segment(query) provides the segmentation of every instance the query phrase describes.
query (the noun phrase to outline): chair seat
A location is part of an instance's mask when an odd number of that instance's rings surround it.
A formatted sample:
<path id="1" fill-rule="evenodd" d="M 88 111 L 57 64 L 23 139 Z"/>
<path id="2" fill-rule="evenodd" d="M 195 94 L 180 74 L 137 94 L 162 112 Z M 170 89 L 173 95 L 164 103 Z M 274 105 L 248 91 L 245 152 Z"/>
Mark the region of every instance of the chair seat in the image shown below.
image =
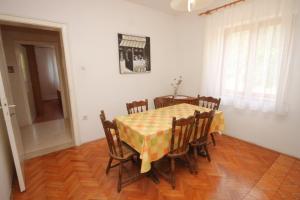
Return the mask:
<path id="1" fill-rule="evenodd" d="M 190 143 L 192 147 L 193 146 L 200 146 L 206 144 L 207 144 L 207 139 L 204 138 L 201 138 L 197 139 L 197 140 Z"/>
<path id="2" fill-rule="evenodd" d="M 124 159 L 127 159 L 133 156 L 138 154 L 138 152 L 137 152 L 130 146 L 126 143 L 124 142 L 122 142 L 122 146 L 123 154 Z"/>
<path id="3" fill-rule="evenodd" d="M 179 153 L 179 150 L 176 150 L 172 152 L 169 152 L 167 155 L 167 157 L 174 158 L 182 156 L 186 154 L 189 150 L 189 146 L 188 145 L 186 149 L 182 151 L 182 149 Z"/>

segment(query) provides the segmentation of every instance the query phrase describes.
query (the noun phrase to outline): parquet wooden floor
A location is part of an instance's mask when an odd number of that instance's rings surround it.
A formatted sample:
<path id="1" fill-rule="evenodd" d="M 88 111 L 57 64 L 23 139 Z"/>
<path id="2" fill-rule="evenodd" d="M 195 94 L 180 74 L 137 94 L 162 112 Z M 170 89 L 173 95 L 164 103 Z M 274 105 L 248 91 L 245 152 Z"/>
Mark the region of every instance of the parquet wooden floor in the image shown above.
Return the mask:
<path id="1" fill-rule="evenodd" d="M 105 140 L 100 140 L 51 154 L 26 161 L 25 166 L 27 189 L 25 193 L 20 193 L 16 182 L 14 182 L 13 191 L 13 199 L 18 200 L 56 200 L 63 199 L 86 200 L 110 200 L 114 199 L 125 200 L 143 199 L 148 200 L 154 199 L 165 200 L 180 200 L 184 199 L 193 200 L 271 200 L 279 200 L 286 199 L 293 200 L 300 199 L 300 161 L 290 157 L 226 136 L 218 136 L 216 147 L 210 146 L 209 149 L 211 153 L 212 161 L 210 164 L 205 158 L 200 158 L 198 162 L 199 172 L 197 175 L 191 175 L 184 167 L 177 167 L 176 190 L 172 190 L 170 185 L 160 177 L 160 184 L 155 184 L 147 178 L 143 178 L 135 183 L 124 188 L 121 193 L 117 193 L 117 169 L 112 169 L 109 175 L 105 176 L 105 169 L 108 159 L 107 145 Z M 131 167 L 130 161 L 127 168 Z"/>

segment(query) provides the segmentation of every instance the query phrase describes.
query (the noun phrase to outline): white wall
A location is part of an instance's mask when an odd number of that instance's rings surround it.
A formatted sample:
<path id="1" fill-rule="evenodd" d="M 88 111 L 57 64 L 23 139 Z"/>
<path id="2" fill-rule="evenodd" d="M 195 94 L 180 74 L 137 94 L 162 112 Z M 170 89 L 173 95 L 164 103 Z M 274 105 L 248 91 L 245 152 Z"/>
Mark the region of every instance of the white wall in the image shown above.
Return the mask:
<path id="1" fill-rule="evenodd" d="M 184 81 L 179 93 L 191 95 L 195 95 L 200 92 L 201 72 L 201 56 L 203 40 L 203 22 L 201 18 L 195 17 L 175 17 L 140 6 L 128 3 L 122 0 L 94 0 L 88 1 L 57 0 L 47 1 L 29 0 L 25 1 L 17 0 L 0 0 L 0 13 L 63 23 L 67 24 L 69 38 L 71 62 L 77 100 L 78 116 L 80 122 L 79 126 L 82 142 L 90 141 L 104 136 L 99 121 L 98 116 L 100 109 L 104 109 L 110 118 L 114 116 L 126 113 L 125 103 L 132 100 L 147 98 L 151 101 L 156 96 L 168 94 L 172 92 L 170 84 L 173 78 L 183 74 Z M 290 88 L 291 97 L 289 115 L 283 119 L 273 116 L 264 117 L 258 113 L 247 113 L 224 108 L 226 123 L 226 133 L 233 136 L 292 155 L 300 157 L 299 140 L 300 142 L 298 125 L 300 117 L 299 68 L 300 62 L 298 58 L 295 62 L 295 67 L 291 77 L 292 81 Z M 151 58 L 152 70 L 151 74 L 129 75 L 120 75 L 118 67 L 117 32 L 141 35 L 151 36 Z M 0 199 L 8 199 L 11 183 L 11 168 L 6 141 L 3 145 L 2 135 L 0 135 L 0 166 L 1 184 Z M 81 120 L 84 115 L 89 116 L 87 121 Z M 298 37 L 296 46 L 300 46 L 300 41 Z"/>
<path id="2" fill-rule="evenodd" d="M 299 17 L 296 36 L 295 46 L 296 46 L 292 72 L 290 77 L 291 83 L 288 89 L 290 94 L 289 99 L 289 112 L 287 116 L 283 117 L 270 114 L 264 114 L 257 112 L 250 112 L 224 107 L 220 108 L 224 111 L 225 117 L 225 133 L 228 135 L 281 152 L 300 158 L 300 133 L 299 129 L 300 115 L 300 94 L 299 90 L 300 84 L 300 57 L 296 55 L 300 53 L 300 38 L 297 36 L 300 35 L 300 17 Z M 204 21 L 203 17 L 180 17 L 179 21 L 181 30 L 181 44 L 178 49 L 180 50 L 181 65 L 185 79 L 184 80 L 183 90 L 185 94 L 192 95 L 201 94 L 200 86 L 201 82 L 202 54 L 202 46 L 204 38 Z M 212 76 L 211 81 L 214 81 Z"/>
<path id="3" fill-rule="evenodd" d="M 203 19 L 196 16 L 176 16 L 177 30 L 177 53 L 178 55 L 177 60 L 178 66 L 183 77 L 183 82 L 179 89 L 179 94 L 183 94 L 187 95 L 196 96 L 199 92 L 201 87 L 199 83 L 201 80 L 201 70 L 202 60 L 201 56 L 203 44 L 203 28 L 202 30 Z"/>
<path id="4" fill-rule="evenodd" d="M 0 13 L 63 23 L 67 24 L 69 38 L 71 63 L 75 82 L 75 89 L 78 111 L 79 125 L 82 142 L 93 140 L 104 136 L 98 116 L 101 109 L 105 110 L 109 118 L 126 113 L 125 103 L 132 100 L 148 98 L 151 103 L 154 97 L 171 93 L 171 88 L 170 84 L 173 78 L 179 74 L 176 65 L 176 30 L 175 17 L 141 6 L 132 4 L 122 0 L 100 0 L 82 1 L 62 0 L 44 1 L 30 0 L 26 1 L 16 0 L 0 0 Z M 152 70 L 150 74 L 128 75 L 120 75 L 119 72 L 117 39 L 117 33 L 125 33 L 150 36 L 151 40 L 151 58 Z M 88 120 L 83 121 L 82 116 L 88 115 Z"/>

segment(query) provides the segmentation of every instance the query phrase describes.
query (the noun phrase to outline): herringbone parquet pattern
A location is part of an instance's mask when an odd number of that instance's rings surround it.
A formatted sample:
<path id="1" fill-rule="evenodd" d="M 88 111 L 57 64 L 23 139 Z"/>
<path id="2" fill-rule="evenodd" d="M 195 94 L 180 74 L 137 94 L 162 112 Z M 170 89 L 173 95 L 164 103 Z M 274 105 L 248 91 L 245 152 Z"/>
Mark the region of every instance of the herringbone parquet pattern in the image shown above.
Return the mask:
<path id="1" fill-rule="evenodd" d="M 124 188 L 121 193 L 117 193 L 117 169 L 112 169 L 109 175 L 105 176 L 105 169 L 108 159 L 108 155 L 107 146 L 105 140 L 100 140 L 83 145 L 79 147 L 65 150 L 29 160 L 25 164 L 27 191 L 23 193 L 19 193 L 17 183 L 14 183 L 13 192 L 13 199 L 18 200 L 57 200 L 61 199 L 88 200 L 106 200 L 115 199 L 124 200 L 144 199 L 177 200 L 183 199 L 194 200 L 205 200 L 209 199 L 214 200 L 276 200 L 287 199 L 292 200 L 300 199 L 300 161 L 290 157 L 225 136 L 218 136 L 216 147 L 210 146 L 209 149 L 211 153 L 212 161 L 210 164 L 205 158 L 199 158 L 198 163 L 199 171 L 197 175 L 191 175 L 187 169 L 178 165 L 177 169 L 176 186 L 176 190 L 172 190 L 170 185 L 162 179 L 158 185 L 154 184 L 150 179 L 143 178 L 135 183 Z M 132 166 L 129 161 L 127 167 L 129 171 Z"/>

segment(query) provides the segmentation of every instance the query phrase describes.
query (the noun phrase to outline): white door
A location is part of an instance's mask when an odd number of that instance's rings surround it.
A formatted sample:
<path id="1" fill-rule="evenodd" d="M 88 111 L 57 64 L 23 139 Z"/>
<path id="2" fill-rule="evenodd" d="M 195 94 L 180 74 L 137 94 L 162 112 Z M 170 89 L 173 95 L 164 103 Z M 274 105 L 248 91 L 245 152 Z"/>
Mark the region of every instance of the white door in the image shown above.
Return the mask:
<path id="1" fill-rule="evenodd" d="M 24 171 L 23 164 L 24 151 L 23 147 L 22 138 L 16 116 L 15 109 L 15 105 L 13 104 L 13 100 L 8 79 L 8 73 L 2 41 L 1 30 L 0 31 L 0 94 L 1 112 L 3 112 L 3 118 L 0 118 L 0 120 L 4 120 L 6 127 L 11 148 L 15 167 L 18 180 L 20 189 L 21 192 L 25 191 Z"/>

